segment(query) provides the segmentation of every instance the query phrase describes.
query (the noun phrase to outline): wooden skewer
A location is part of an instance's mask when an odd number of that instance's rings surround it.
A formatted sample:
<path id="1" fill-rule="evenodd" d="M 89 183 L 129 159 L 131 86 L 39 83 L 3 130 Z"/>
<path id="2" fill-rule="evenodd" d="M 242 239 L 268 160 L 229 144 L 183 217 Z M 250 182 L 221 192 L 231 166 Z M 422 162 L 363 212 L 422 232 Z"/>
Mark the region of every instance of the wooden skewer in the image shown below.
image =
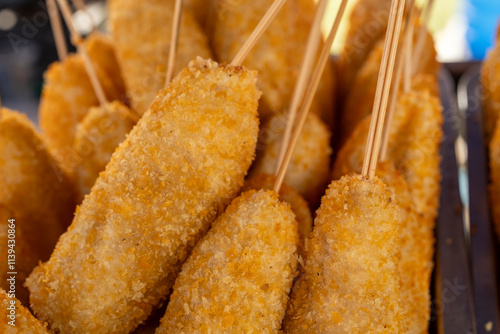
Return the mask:
<path id="1" fill-rule="evenodd" d="M 275 0 L 248 39 L 234 58 L 231 63 L 232 66 L 240 66 L 246 57 L 258 40 L 268 27 L 276 16 L 286 1 L 287 0 Z"/>
<path id="2" fill-rule="evenodd" d="M 46 0 L 47 8 L 49 16 L 55 42 L 59 60 L 64 61 L 67 57 L 68 52 L 61 21 L 60 19 L 55 0 Z"/>
<path id="3" fill-rule="evenodd" d="M 393 120 L 399 92 L 399 88 L 401 81 L 403 71 L 403 67 L 407 65 L 408 59 L 408 55 L 411 54 L 411 49 L 409 48 L 407 43 L 405 43 L 406 47 L 399 52 L 396 60 L 395 71 L 391 92 L 389 104 L 386 117 L 387 119 L 384 124 L 384 127 L 382 137 L 380 153 L 380 161 L 385 161 L 387 157 L 389 137 L 391 125 Z M 413 44 L 413 21 L 415 13 L 415 7 L 412 2 L 410 12 L 407 19 L 405 30 L 405 42 L 409 41 Z M 404 87 L 405 93 L 409 92 L 405 90 L 411 88 L 411 77 L 405 79 L 410 81 L 408 87 Z M 412 72 L 406 71 L 405 75 Z M 404 57 L 405 62 L 402 62 Z"/>
<path id="4" fill-rule="evenodd" d="M 284 159 L 277 174 L 273 189 L 274 191 L 278 193 L 284 180 L 287 169 L 292 157 L 295 148 L 303 128 L 306 119 L 314 98 L 317 89 L 321 80 L 322 74 L 329 60 L 331 46 L 332 46 L 342 18 L 347 4 L 347 0 L 342 0 L 335 19 L 329 34 L 326 40 L 315 68 L 306 94 L 302 106 L 298 115 L 298 120 L 285 154 Z"/>
<path id="5" fill-rule="evenodd" d="M 296 84 L 294 88 L 288 113 L 288 118 L 285 130 L 282 139 L 279 153 L 275 168 L 275 175 L 277 175 L 284 158 L 285 153 L 287 149 L 291 134 L 295 121 L 296 115 L 302 101 L 317 53 L 317 51 L 321 37 L 321 24 L 328 0 L 320 0 L 317 5 L 313 21 L 306 44 L 305 53 L 300 69 Z"/>
<path id="6" fill-rule="evenodd" d="M 428 26 L 434 2 L 434 0 L 428 0 L 427 4 L 424 10 L 423 17 L 423 21 L 421 24 L 418 34 L 413 56 L 413 64 L 417 64 L 419 60 L 424 47 L 426 38 L 427 30 L 427 26 Z M 414 72 L 416 68 L 415 66 Z"/>
<path id="7" fill-rule="evenodd" d="M 88 17 L 92 27 L 91 31 L 95 31 L 97 29 L 97 25 L 89 11 L 84 1 L 82 0 L 72 0 L 72 2 L 77 9 L 80 10 L 85 13 L 87 17 Z"/>
<path id="8" fill-rule="evenodd" d="M 379 74 L 375 100 L 370 127 L 363 164 L 362 176 L 367 176 L 370 180 L 374 177 L 379 153 L 381 136 L 386 113 L 389 94 L 392 78 L 397 48 L 399 39 L 406 0 L 393 0 L 390 13 L 388 30 L 386 36 L 381 67 Z"/>
<path id="9" fill-rule="evenodd" d="M 70 31 L 72 43 L 76 46 L 83 59 L 85 68 L 89 77 L 94 90 L 100 104 L 103 105 L 108 103 L 101 85 L 99 81 L 94 67 L 91 60 L 85 47 L 81 36 L 76 29 L 72 21 L 71 11 L 67 2 L 67 0 L 57 0 L 62 13 Z"/>
<path id="10" fill-rule="evenodd" d="M 171 36 L 169 54 L 165 86 L 169 85 L 172 79 L 174 70 L 176 55 L 177 51 L 178 41 L 182 11 L 183 0 L 176 0 L 175 2 L 173 22 L 172 23 L 172 32 Z"/>

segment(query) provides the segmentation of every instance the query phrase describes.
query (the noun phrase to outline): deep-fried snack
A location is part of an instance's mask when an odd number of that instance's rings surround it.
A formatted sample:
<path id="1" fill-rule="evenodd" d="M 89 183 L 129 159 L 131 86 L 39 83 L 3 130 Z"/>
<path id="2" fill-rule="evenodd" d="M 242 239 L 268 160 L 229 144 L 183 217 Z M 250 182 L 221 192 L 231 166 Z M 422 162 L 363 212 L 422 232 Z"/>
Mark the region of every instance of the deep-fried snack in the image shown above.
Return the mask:
<path id="1" fill-rule="evenodd" d="M 22 285 L 27 277 L 40 260 L 45 261 L 49 258 L 59 237 L 71 222 L 76 204 L 74 187 L 55 160 L 49 153 L 45 145 L 32 124 L 25 115 L 1 107 L 0 112 L 0 208 L 2 219 L 0 223 L 0 247 L 2 259 L 0 266 L 0 287 L 6 288 L 7 281 L 4 279 L 7 271 L 17 271 L 17 296 L 26 306 L 28 301 L 28 292 Z M 15 270 L 7 270 L 8 219 L 15 219 L 15 245 L 16 259 Z"/>
<path id="2" fill-rule="evenodd" d="M 296 190 L 306 199 L 313 210 L 318 207 L 320 199 L 328 182 L 330 171 L 330 156 L 332 152 L 330 145 L 330 133 L 327 127 L 316 114 L 308 114 L 301 136 L 296 146 L 289 166 L 286 173 L 285 182 Z M 271 174 L 274 172 L 279 152 L 281 146 L 284 127 L 283 117 L 276 115 L 271 118 L 263 127 L 266 134 L 264 138 L 261 134 L 261 143 L 263 146 L 263 151 L 259 152 L 251 173 L 254 176 L 262 173 Z"/>
<path id="3" fill-rule="evenodd" d="M 80 203 L 84 196 L 89 193 L 97 178 L 111 158 L 112 154 L 136 123 L 136 116 L 124 105 L 117 101 L 102 106 L 90 108 L 89 112 L 78 126 L 76 131 L 74 149 L 80 158 L 74 171 L 75 180 L 79 194 L 79 198 L 78 203 Z"/>
<path id="4" fill-rule="evenodd" d="M 51 333 L 47 329 L 45 324 L 36 319 L 21 303 L 21 302 L 14 297 L 13 299 L 7 292 L 0 288 L 0 332 L 6 334 L 47 334 Z"/>
<path id="5" fill-rule="evenodd" d="M 254 155 L 258 130 L 257 110 L 260 93 L 256 87 L 256 73 L 241 67 L 226 66 L 198 58 L 179 74 L 166 89 L 160 91 L 150 108 L 116 151 L 77 211 L 70 229 L 60 239 L 49 261 L 37 267 L 27 280 L 32 308 L 38 317 L 48 322 L 55 331 L 81 333 L 128 333 L 145 320 L 152 310 L 166 298 L 182 264 L 196 243 L 206 232 L 217 215 L 238 193 Z"/>
<path id="6" fill-rule="evenodd" d="M 293 288 L 291 298 L 284 322 L 284 333 L 405 333 L 405 328 L 399 288 L 399 276 L 397 270 L 399 258 L 399 242 L 401 226 L 398 207 L 390 191 L 379 179 L 367 180 L 358 175 L 344 177 L 332 183 L 322 199 L 322 204 L 318 211 L 308 245 L 306 263 L 303 274 Z"/>
<path id="7" fill-rule="evenodd" d="M 279 200 L 290 204 L 291 208 L 295 215 L 298 226 L 299 239 L 298 248 L 298 255 L 304 258 L 305 256 L 306 242 L 312 230 L 312 215 L 309 207 L 307 203 L 296 190 L 284 183 L 283 183 L 279 192 Z M 243 192 L 253 189 L 258 190 L 263 189 L 268 190 L 272 190 L 276 179 L 273 175 L 265 174 L 260 174 L 247 180 L 242 189 Z"/>
<path id="8" fill-rule="evenodd" d="M 147 111 L 159 90 L 165 86 L 165 76 L 170 44 L 174 6 L 174 0 L 109 0 L 109 15 L 110 29 L 115 46 L 117 57 L 121 67 L 132 109 L 141 116 Z M 183 10 L 181 19 L 175 69 L 174 74 L 186 67 L 188 63 L 198 56 L 208 59 L 212 55 L 205 35 L 189 10 Z"/>
<path id="9" fill-rule="evenodd" d="M 188 259 L 184 264 L 175 284 L 165 315 L 155 334 L 172 333 L 279 333 L 284 315 L 297 264 L 296 248 L 298 243 L 297 224 L 290 206 L 279 201 L 276 193 L 266 190 L 251 190 L 237 197 L 222 215 L 213 224 L 209 232 L 197 245 Z"/>

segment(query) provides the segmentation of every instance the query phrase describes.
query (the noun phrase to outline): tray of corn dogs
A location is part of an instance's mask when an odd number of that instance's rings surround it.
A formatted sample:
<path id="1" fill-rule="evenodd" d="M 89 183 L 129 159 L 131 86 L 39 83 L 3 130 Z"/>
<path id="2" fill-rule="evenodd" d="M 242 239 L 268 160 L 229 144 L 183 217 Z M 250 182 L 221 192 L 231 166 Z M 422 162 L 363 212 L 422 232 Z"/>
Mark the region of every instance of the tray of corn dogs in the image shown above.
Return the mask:
<path id="1" fill-rule="evenodd" d="M 0 333 L 469 333 L 498 331 L 493 287 L 480 284 L 477 277 L 488 274 L 472 267 L 464 224 L 454 146 L 458 135 L 453 83 L 436 59 L 432 36 L 426 29 L 432 0 L 420 7 L 410 0 L 358 0 L 350 16 L 344 15 L 347 0 L 338 0 L 338 11 L 325 40 L 320 29 L 328 0 L 210 0 L 107 0 L 109 33 L 93 32 L 83 39 L 73 25 L 71 8 L 67 0 L 46 0 L 59 57 L 46 71 L 39 111 L 39 129 L 18 111 L 0 108 Z M 341 20 L 349 20 L 348 39 L 337 61 L 332 62 L 329 53 Z M 61 32 L 65 23 L 77 52 L 69 55 Z M 494 318 L 484 323 L 487 313 Z"/>

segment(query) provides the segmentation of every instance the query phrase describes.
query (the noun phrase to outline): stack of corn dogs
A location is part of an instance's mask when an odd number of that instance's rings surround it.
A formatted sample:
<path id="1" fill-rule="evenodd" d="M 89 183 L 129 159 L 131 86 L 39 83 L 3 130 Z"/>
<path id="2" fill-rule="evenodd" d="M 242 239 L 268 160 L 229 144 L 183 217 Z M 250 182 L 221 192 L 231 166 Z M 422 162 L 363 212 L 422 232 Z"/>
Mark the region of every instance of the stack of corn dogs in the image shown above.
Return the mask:
<path id="1" fill-rule="evenodd" d="M 47 0 L 56 37 L 60 34 L 59 9 L 79 52 L 68 55 L 58 41 L 60 59 L 47 69 L 40 106 L 40 132 L 20 112 L 0 108 L 0 252 L 4 258 L 15 253 L 15 267 L 0 261 L 0 332 L 35 333 L 321 333 L 427 333 L 430 316 L 430 284 L 434 246 L 433 230 L 439 203 L 439 152 L 442 118 L 436 78 L 439 66 L 431 37 L 426 28 L 432 0 L 420 10 L 411 0 L 358 0 L 350 17 L 349 41 L 364 36 L 367 42 L 357 46 L 347 43 L 337 64 L 330 63 L 329 52 L 348 0 L 340 0 L 338 14 L 325 41 L 319 29 L 328 0 L 227 1 L 223 0 L 108 0 L 110 35 L 94 32 L 83 39 L 71 23 L 71 10 L 66 0 Z M 366 36 L 366 27 L 378 17 L 377 33 Z M 163 313 L 159 324 L 150 318 L 159 309 Z M 16 272 L 14 288 L 8 280 Z"/>

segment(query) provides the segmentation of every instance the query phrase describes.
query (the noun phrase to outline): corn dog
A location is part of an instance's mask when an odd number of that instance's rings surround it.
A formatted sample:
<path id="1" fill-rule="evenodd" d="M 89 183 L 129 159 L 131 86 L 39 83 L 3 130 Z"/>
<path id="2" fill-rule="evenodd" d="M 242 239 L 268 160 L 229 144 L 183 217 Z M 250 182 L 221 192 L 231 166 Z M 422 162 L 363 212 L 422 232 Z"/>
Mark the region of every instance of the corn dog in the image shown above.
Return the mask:
<path id="1" fill-rule="evenodd" d="M 10 298 L 6 291 L 0 288 L 0 332 L 7 334 L 47 334 L 51 333 L 47 329 L 45 324 L 36 319 L 21 303 L 20 301 L 15 298 Z"/>
<path id="2" fill-rule="evenodd" d="M 225 212 L 213 225 L 211 229 L 196 247 L 184 265 L 177 279 L 164 317 L 155 334 L 172 333 L 279 333 L 297 264 L 296 246 L 298 242 L 297 224 L 289 205 L 279 202 L 277 194 L 271 191 L 261 190 L 250 190 L 235 199 Z"/>
<path id="3" fill-rule="evenodd" d="M 291 163 L 287 170 L 285 182 L 299 192 L 307 201 L 312 209 L 317 208 L 322 194 L 328 181 L 330 170 L 330 156 L 332 152 L 330 145 L 330 133 L 325 124 L 321 121 L 319 117 L 313 114 L 309 114 L 307 118 L 297 146 L 294 151 Z M 264 129 L 269 129 L 268 133 L 270 137 L 264 138 L 264 149 L 260 151 L 250 174 L 254 176 L 262 173 L 273 174 L 281 143 L 284 130 L 284 126 L 279 116 L 274 116 L 264 125 Z"/>
<path id="4" fill-rule="evenodd" d="M 60 235 L 64 232 L 71 221 L 75 207 L 75 198 L 74 187 L 55 160 L 49 153 L 44 143 L 29 120 L 24 115 L 1 107 L 0 112 L 0 207 L 3 211 L 3 215 L 16 220 L 16 240 L 15 247 L 17 254 L 16 268 L 17 274 L 17 297 L 26 304 L 28 300 L 27 290 L 21 286 L 25 279 L 40 259 L 44 261 L 48 259 Z M 8 255 L 4 248 L 7 244 L 7 219 L 3 219 L 0 223 L 1 233 L 1 248 L 6 260 Z M 7 269 L 2 262 L 0 277 L 4 278 Z M 5 279 L 1 281 L 0 287 L 5 288 L 7 283 Z"/>
<path id="5" fill-rule="evenodd" d="M 98 101 L 86 72 L 80 54 L 69 55 L 65 61 L 53 63 L 44 74 L 45 84 L 43 88 L 39 111 L 40 125 L 49 147 L 68 174 L 75 166 L 75 154 L 72 149 L 77 125 L 87 113 L 89 108 L 99 105 Z M 118 99 L 122 94 L 114 87 L 112 82 L 99 66 L 95 66 L 98 77 L 108 98 L 112 100 Z"/>
<path id="6" fill-rule="evenodd" d="M 77 212 L 70 229 L 60 239 L 49 261 L 37 267 L 27 280 L 32 308 L 38 317 L 48 322 L 55 331 L 78 333 L 128 333 L 144 320 L 158 304 L 165 299 L 183 262 L 200 237 L 207 231 L 217 214 L 238 192 L 253 158 L 258 132 L 257 106 L 260 93 L 255 87 L 256 73 L 240 67 L 220 66 L 214 62 L 198 58 L 179 74 L 168 87 L 160 92 L 150 108 L 116 151 Z"/>
<path id="7" fill-rule="evenodd" d="M 78 191 L 79 191 L 79 203 L 90 190 L 101 171 L 103 171 L 111 156 L 120 143 L 123 141 L 136 122 L 136 116 L 124 105 L 117 101 L 102 106 L 90 108 L 89 112 L 78 126 L 76 131 L 74 149 L 81 158 L 78 162 L 74 172 Z"/>
<path id="8" fill-rule="evenodd" d="M 279 193 L 279 197 L 280 201 L 290 204 L 292 210 L 295 215 L 298 226 L 298 232 L 299 238 L 298 247 L 299 263 L 305 256 L 306 242 L 312 230 L 312 215 L 307 203 L 296 190 L 284 183 L 281 187 Z M 253 189 L 258 190 L 263 189 L 268 190 L 272 190 L 276 178 L 272 175 L 266 174 L 260 174 L 252 178 L 248 179 L 242 189 L 242 193 Z"/>
<path id="9" fill-rule="evenodd" d="M 173 18 L 174 1 L 156 0 L 139 1 L 133 0 L 109 0 L 110 29 L 115 46 L 118 60 L 123 72 L 125 83 L 131 104 L 133 110 L 141 116 L 146 112 L 157 93 L 165 85 L 165 76 L 171 32 L 171 22 Z M 182 12 L 176 60 L 175 74 L 185 67 L 189 62 L 197 57 L 210 58 L 211 54 L 206 37 L 188 9 L 187 8 Z"/>
<path id="10" fill-rule="evenodd" d="M 497 39 L 496 45 L 489 51 L 483 63 L 481 70 L 481 82 L 483 89 L 483 125 L 486 143 L 489 143 L 495 130 L 495 126 L 497 123 L 498 116 L 500 113 L 500 64 L 499 60 L 500 58 L 500 44 Z"/>
<path id="11" fill-rule="evenodd" d="M 243 63 L 248 68 L 256 69 L 259 73 L 258 86 L 264 93 L 259 108 L 260 119 L 265 120 L 286 108 L 290 102 L 303 57 L 303 50 L 300 46 L 306 45 L 308 35 L 314 16 L 314 2 L 310 0 L 288 0 Z M 210 19 L 214 22 L 214 27 L 211 37 L 211 41 L 215 56 L 220 61 L 229 61 L 236 55 L 240 48 L 247 39 L 269 6 L 269 0 L 240 0 L 233 3 L 225 0 L 214 0 L 214 10 Z M 313 105 L 311 109 L 314 114 L 323 115 L 325 122 L 332 118 L 332 80 L 331 69 L 329 65 L 324 74 Z"/>
<path id="12" fill-rule="evenodd" d="M 317 213 L 314 229 L 310 237 L 304 271 L 293 289 L 283 328 L 285 333 L 404 333 L 405 329 L 399 293 L 399 280 L 397 269 L 399 258 L 400 212 L 389 189 L 378 179 L 367 180 L 355 174 L 333 182 L 322 199 L 322 204 Z"/>

